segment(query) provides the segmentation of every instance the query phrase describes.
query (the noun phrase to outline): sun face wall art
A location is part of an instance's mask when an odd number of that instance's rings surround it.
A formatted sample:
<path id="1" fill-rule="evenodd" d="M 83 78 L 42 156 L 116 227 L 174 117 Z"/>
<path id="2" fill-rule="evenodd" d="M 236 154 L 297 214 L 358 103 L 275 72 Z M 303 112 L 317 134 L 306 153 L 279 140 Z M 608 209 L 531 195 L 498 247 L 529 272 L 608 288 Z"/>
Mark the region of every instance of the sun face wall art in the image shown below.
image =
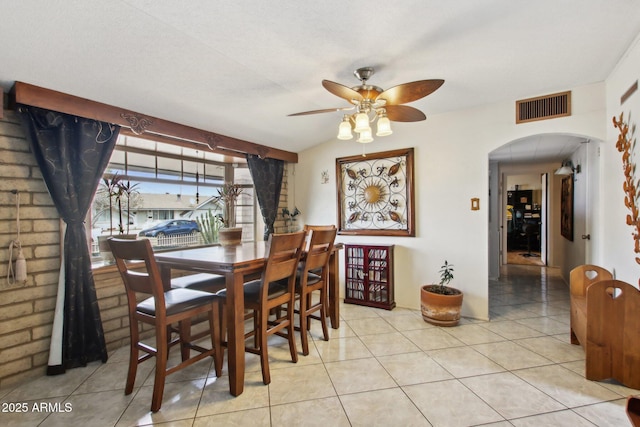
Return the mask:
<path id="1" fill-rule="evenodd" d="M 415 236 L 414 221 L 414 192 L 413 188 L 414 148 L 345 157 L 336 159 L 338 222 L 338 235 L 360 235 Z"/>

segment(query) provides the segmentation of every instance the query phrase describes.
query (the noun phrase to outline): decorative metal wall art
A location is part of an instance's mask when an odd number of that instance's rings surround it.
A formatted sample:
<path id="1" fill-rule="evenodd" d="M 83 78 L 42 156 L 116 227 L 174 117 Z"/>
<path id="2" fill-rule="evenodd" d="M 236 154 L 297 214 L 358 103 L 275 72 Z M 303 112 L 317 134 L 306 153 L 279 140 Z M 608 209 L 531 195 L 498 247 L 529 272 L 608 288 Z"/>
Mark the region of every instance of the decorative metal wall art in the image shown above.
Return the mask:
<path id="1" fill-rule="evenodd" d="M 414 221 L 414 195 L 413 184 L 414 152 L 412 148 L 384 152 L 346 157 L 336 159 L 338 222 L 338 234 L 347 235 L 372 235 L 415 236 Z"/>
<path id="2" fill-rule="evenodd" d="M 635 133 L 636 129 L 634 123 L 629 124 L 629 117 L 625 120 L 623 112 L 619 117 L 613 117 L 613 121 L 614 127 L 618 129 L 619 133 L 616 145 L 617 150 L 622 154 L 622 161 L 624 176 L 623 189 L 625 193 L 625 205 L 630 212 L 626 218 L 626 224 L 634 228 L 632 234 L 634 241 L 635 261 L 640 265 L 640 219 L 639 204 L 638 180 L 636 177 L 636 165 L 634 148 L 636 143 Z"/>

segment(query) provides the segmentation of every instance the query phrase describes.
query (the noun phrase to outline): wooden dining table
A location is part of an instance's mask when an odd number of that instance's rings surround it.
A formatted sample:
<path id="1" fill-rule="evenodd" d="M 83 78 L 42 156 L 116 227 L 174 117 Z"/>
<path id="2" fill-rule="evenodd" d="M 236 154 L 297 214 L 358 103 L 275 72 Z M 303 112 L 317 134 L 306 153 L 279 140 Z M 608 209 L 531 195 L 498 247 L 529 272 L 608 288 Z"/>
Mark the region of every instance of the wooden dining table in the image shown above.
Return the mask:
<path id="1" fill-rule="evenodd" d="M 175 269 L 218 274 L 225 277 L 226 289 L 228 360 L 228 365 L 230 392 L 234 397 L 242 394 L 244 387 L 245 365 L 244 344 L 244 312 L 243 285 L 247 276 L 258 274 L 263 270 L 265 264 L 266 242 L 248 242 L 232 246 L 210 246 L 155 253 L 156 262 L 160 266 L 164 284 L 169 285 L 171 278 L 171 270 Z M 339 326 L 339 262 L 338 251 L 344 247 L 341 243 L 336 243 L 330 259 L 329 278 L 329 313 L 331 326 L 336 330 Z"/>

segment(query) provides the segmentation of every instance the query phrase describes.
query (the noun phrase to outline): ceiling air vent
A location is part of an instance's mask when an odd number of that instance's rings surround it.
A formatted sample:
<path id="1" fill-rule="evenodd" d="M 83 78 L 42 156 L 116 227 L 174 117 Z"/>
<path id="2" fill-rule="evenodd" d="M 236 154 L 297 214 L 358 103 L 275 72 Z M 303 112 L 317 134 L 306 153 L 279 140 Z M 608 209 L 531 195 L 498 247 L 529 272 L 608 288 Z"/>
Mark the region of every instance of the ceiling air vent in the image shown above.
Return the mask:
<path id="1" fill-rule="evenodd" d="M 571 115 L 571 91 L 564 92 L 516 101 L 516 124 L 540 120 L 544 120 Z"/>

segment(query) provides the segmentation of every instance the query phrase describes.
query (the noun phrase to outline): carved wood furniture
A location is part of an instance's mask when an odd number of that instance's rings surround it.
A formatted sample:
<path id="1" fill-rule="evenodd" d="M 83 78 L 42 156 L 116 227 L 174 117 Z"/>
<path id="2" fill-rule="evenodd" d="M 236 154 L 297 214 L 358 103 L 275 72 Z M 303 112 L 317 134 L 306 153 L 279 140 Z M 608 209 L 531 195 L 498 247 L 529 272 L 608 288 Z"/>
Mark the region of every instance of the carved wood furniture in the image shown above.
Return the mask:
<path id="1" fill-rule="evenodd" d="M 571 343 L 582 345 L 586 356 L 585 375 L 588 380 L 600 380 L 612 378 L 630 388 L 640 389 L 640 315 L 640 291 L 626 282 L 612 279 L 611 273 L 600 267 L 592 265 L 583 265 L 572 270 L 570 274 L 571 300 Z"/>
<path id="2" fill-rule="evenodd" d="M 329 263 L 337 231 L 337 227 L 324 228 L 320 226 L 305 226 L 305 230 L 310 230 L 306 254 L 296 277 L 296 296 L 299 300 L 299 327 L 304 356 L 309 354 L 308 333 L 311 319 L 320 320 L 325 342 L 329 339 L 326 319 L 327 315 L 328 297 Z M 320 293 L 318 299 L 314 302 L 312 298 L 314 292 Z"/>
<path id="3" fill-rule="evenodd" d="M 213 357 L 217 376 L 221 376 L 223 356 L 218 322 L 221 298 L 214 294 L 190 289 L 173 289 L 165 290 L 159 269 L 156 263 L 150 242 L 146 239 L 137 240 L 112 238 L 108 240 L 125 287 L 127 296 L 130 328 L 130 351 L 129 366 L 125 390 L 126 395 L 130 394 L 133 390 L 138 364 L 155 356 L 155 374 L 151 407 L 151 411 L 156 412 L 161 406 L 166 376 L 209 356 Z M 209 350 L 193 343 L 190 334 L 190 320 L 203 313 L 208 314 L 212 346 Z M 139 330 L 139 323 L 146 323 L 154 326 L 156 342 L 155 348 L 140 341 Z M 182 362 L 177 365 L 168 367 L 169 348 L 176 344 L 180 345 Z M 172 324 L 179 324 L 178 336 L 172 339 Z M 145 294 L 149 297 L 138 303 L 137 294 Z M 199 353 L 191 358 L 191 350 L 195 350 Z M 141 262 L 144 263 L 144 270 L 139 269 Z M 140 349 L 146 354 L 139 357 Z M 133 265 L 136 269 L 130 270 Z"/>
<path id="4" fill-rule="evenodd" d="M 156 261 L 160 267 L 164 283 L 170 284 L 172 269 L 219 274 L 225 276 L 225 289 L 227 290 L 226 311 L 228 350 L 229 381 L 230 393 L 235 396 L 242 394 L 244 387 L 245 363 L 244 340 L 244 311 L 243 284 L 255 274 L 260 275 L 265 265 L 265 252 L 266 246 L 264 241 L 246 242 L 234 247 L 210 246 L 156 253 Z M 331 324 L 334 329 L 339 328 L 339 266 L 338 251 L 343 248 L 343 243 L 335 243 L 331 257 L 329 275 L 329 308 Z"/>
<path id="5" fill-rule="evenodd" d="M 298 357 L 295 342 L 294 315 L 296 274 L 297 267 L 304 249 L 306 232 L 302 231 L 296 233 L 280 234 L 271 234 L 267 243 L 266 262 L 261 278 L 244 284 L 243 289 L 245 307 L 253 312 L 253 330 L 244 334 L 244 339 L 254 336 L 254 347 L 245 346 L 245 351 L 259 355 L 261 363 L 263 381 L 265 385 L 270 383 L 270 374 L 268 356 L 268 336 L 275 335 L 287 338 L 292 360 L 296 364 Z M 270 318 L 270 314 L 283 306 L 287 306 L 283 315 L 276 315 L 274 319 Z M 224 289 L 217 294 L 225 298 L 228 290 Z"/>

